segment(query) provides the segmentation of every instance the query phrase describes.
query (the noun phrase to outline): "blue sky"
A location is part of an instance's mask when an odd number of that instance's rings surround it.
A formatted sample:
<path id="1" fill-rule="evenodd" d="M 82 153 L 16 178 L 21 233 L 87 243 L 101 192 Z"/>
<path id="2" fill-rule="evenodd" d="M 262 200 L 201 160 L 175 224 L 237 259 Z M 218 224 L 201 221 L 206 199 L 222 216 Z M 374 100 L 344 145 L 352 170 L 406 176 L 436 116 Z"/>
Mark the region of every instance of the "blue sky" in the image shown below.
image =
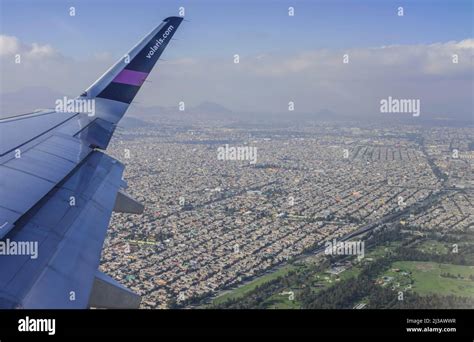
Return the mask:
<path id="1" fill-rule="evenodd" d="M 52 0 L 2 0 L 1 33 L 14 36 L 25 42 L 49 43 L 67 56 L 82 57 L 98 52 L 109 52 L 117 56 L 123 53 L 145 33 L 165 17 L 176 14 L 179 6 L 186 7 L 186 18 L 192 22 L 183 25 L 177 38 L 181 40 L 171 53 L 177 55 L 218 57 L 238 52 L 243 55 L 274 52 L 283 54 L 322 48 L 341 48 L 366 47 L 397 44 L 426 44 L 434 42 L 465 39 L 473 36 L 472 12 L 473 0 L 422 0 L 412 1 L 366 0 L 285 1 L 271 0 L 262 1 L 234 0 L 225 1 L 195 0 L 188 1 L 116 0 L 78 0 L 74 1 Z M 393 14 L 400 5 L 404 7 L 405 15 L 402 19 Z M 286 11 L 289 6 L 295 7 L 295 17 L 289 18 Z M 76 6 L 76 17 L 70 17 L 67 12 L 70 6 Z"/>
<path id="2" fill-rule="evenodd" d="M 80 94 L 142 37 L 166 17 L 178 14 L 178 7 L 185 6 L 187 22 L 182 23 L 155 70 L 149 76 L 150 81 L 138 94 L 136 101 L 145 106 L 174 106 L 182 100 L 191 106 L 207 101 L 216 102 L 238 112 L 287 112 L 288 101 L 295 101 L 297 111 L 316 112 L 326 109 L 343 114 L 364 115 L 377 112 L 380 100 L 389 96 L 421 99 L 424 113 L 441 117 L 473 117 L 472 99 L 474 70 L 473 0 L 315 0 L 311 1 L 285 0 L 184 0 L 180 1 L 122 0 L 1 0 L 0 52 L 1 94 L 19 92 L 20 98 L 38 101 L 36 86 L 70 96 Z M 14 64 L 15 54 L 23 55 L 22 64 Z M 241 64 L 233 64 L 233 54 L 241 55 Z M 288 6 L 295 7 L 295 17 L 288 17 Z M 342 55 L 350 55 L 350 64 L 342 64 Z M 404 7 L 404 17 L 396 16 L 399 5 Z M 76 7 L 76 17 L 69 16 L 69 6 Z M 459 63 L 452 63 L 454 53 L 459 57 Z M 12 101 L 15 110 L 19 110 L 19 101 Z M 26 106 L 34 106 L 25 100 L 20 103 Z"/>

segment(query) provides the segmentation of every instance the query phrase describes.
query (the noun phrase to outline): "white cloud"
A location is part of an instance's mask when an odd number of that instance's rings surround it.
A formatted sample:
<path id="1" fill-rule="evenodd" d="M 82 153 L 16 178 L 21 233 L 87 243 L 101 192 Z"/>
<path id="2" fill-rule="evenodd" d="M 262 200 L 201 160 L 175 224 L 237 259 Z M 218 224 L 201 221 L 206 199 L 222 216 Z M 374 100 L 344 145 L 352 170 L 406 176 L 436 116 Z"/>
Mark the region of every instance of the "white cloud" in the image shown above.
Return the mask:
<path id="1" fill-rule="evenodd" d="M 47 44 L 43 45 L 36 43 L 29 44 L 21 43 L 17 37 L 5 35 L 0 35 L 0 55 L 5 56 L 11 56 L 17 54 L 24 55 L 30 58 L 35 58 L 54 57 L 60 55 L 51 45 Z"/>
<path id="2" fill-rule="evenodd" d="M 160 61 L 160 67 L 153 71 L 136 100 L 143 105 L 174 106 L 183 99 L 189 106 L 205 101 L 215 101 L 236 111 L 269 112 L 285 111 L 289 100 L 294 100 L 298 111 L 314 112 L 326 107 L 340 113 L 365 113 L 377 111 L 379 100 L 388 96 L 408 98 L 421 98 L 423 111 L 451 114 L 472 112 L 471 103 L 472 82 L 474 75 L 472 60 L 473 56 L 474 39 L 431 44 L 399 45 L 341 50 L 322 49 L 285 55 L 268 53 L 240 57 L 240 64 L 233 64 L 233 56 L 223 59 L 181 57 L 174 60 L 170 60 Z M 29 86 L 45 86 L 70 94 L 79 94 L 121 56 L 113 58 L 107 53 L 102 52 L 80 61 L 65 57 L 48 44 L 22 44 L 16 37 L 0 36 L 0 42 L 2 63 L 1 70 L 4 76 L 2 81 L 3 93 Z M 28 58 L 20 65 L 15 65 L 11 56 L 17 51 L 23 51 Z M 343 54 L 349 54 L 349 64 L 343 64 Z M 453 54 L 458 54 L 458 64 L 452 63 Z"/>
<path id="3" fill-rule="evenodd" d="M 15 36 L 0 35 L 0 55 L 11 55 L 17 53 L 18 50 L 19 52 L 19 41 Z"/>
<path id="4" fill-rule="evenodd" d="M 370 79 L 391 72 L 390 67 L 402 72 L 397 72 L 397 78 L 412 75 L 442 75 L 447 76 L 462 73 L 472 73 L 472 62 L 474 43 L 474 39 L 467 39 L 459 42 L 454 41 L 427 45 L 397 45 L 368 48 L 359 48 L 344 50 L 320 50 L 300 53 L 294 56 L 284 56 L 278 55 L 270 56 L 263 62 L 250 64 L 249 68 L 260 75 L 275 76 L 292 75 L 296 73 L 314 73 L 314 75 L 321 75 L 328 76 L 332 79 L 346 79 L 348 74 L 360 78 Z M 459 64 L 454 65 L 452 60 L 454 53 L 458 55 Z M 349 64 L 343 65 L 343 57 L 346 53 L 349 57 Z"/>
<path id="5" fill-rule="evenodd" d="M 36 58 L 48 57 L 57 55 L 57 52 L 49 45 L 40 45 L 36 43 L 32 43 L 31 48 L 28 52 L 27 50 L 27 55 L 31 57 Z"/>

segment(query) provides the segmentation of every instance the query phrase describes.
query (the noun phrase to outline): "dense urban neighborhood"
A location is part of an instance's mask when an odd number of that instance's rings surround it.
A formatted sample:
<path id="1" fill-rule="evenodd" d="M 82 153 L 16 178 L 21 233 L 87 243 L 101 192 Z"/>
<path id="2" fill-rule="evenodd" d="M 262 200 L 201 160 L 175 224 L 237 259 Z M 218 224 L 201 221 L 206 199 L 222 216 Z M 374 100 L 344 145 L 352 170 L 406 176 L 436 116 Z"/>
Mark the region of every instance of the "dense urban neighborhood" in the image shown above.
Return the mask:
<path id="1" fill-rule="evenodd" d="M 432 232 L 472 232 L 474 225 L 473 203 L 474 199 L 473 146 L 468 142 L 473 133 L 472 128 L 423 128 L 419 126 L 401 125 L 397 127 L 342 125 L 332 123 L 254 128 L 237 124 L 208 126 L 198 122 L 190 126 L 155 122 L 145 126 L 121 128 L 111 146 L 110 153 L 126 164 L 125 179 L 132 195 L 146 206 L 144 215 L 114 214 L 104 248 L 101 268 L 125 285 L 142 296 L 142 308 L 182 307 L 205 301 L 228 289 L 235 288 L 301 256 L 316 252 L 325 243 L 388 223 L 396 222 L 423 235 Z M 256 155 L 256 162 L 243 158 L 218 158 L 218 148 L 252 148 Z M 408 209 L 423 206 L 416 212 Z"/>

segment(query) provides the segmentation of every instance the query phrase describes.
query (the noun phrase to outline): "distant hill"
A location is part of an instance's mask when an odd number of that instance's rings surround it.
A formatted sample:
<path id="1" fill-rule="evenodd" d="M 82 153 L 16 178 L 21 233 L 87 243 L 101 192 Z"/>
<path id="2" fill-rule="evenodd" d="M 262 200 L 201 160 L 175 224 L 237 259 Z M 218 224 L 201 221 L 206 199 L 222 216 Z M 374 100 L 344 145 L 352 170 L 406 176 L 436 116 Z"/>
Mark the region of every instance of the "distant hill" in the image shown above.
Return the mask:
<path id="1" fill-rule="evenodd" d="M 191 122 L 195 121 L 218 120 L 232 120 L 236 118 L 236 115 L 229 109 L 219 104 L 209 101 L 205 101 L 196 106 L 186 107 L 184 111 L 180 111 L 177 106 L 175 107 L 166 107 L 160 106 L 144 107 L 137 105 L 133 105 L 127 114 L 145 121 L 152 121 L 162 119 L 167 119 L 171 120 L 175 119 L 179 119 Z"/>
<path id="2" fill-rule="evenodd" d="M 169 107 L 159 106 L 145 107 L 138 104 L 132 104 L 124 118 L 119 125 L 125 127 L 141 127 L 146 125 L 146 121 L 154 121 L 158 119 L 165 119 L 172 120 L 178 118 L 186 121 L 227 120 L 232 119 L 234 115 L 231 110 L 217 103 L 209 101 L 204 101 L 198 105 L 186 107 L 186 111 L 179 111 L 177 107 Z M 46 87 L 26 87 L 14 92 L 4 93 L 0 95 L 0 117 L 7 117 L 32 112 L 37 109 L 50 108 L 54 108 L 56 100 L 64 96 L 73 97 L 77 95 L 65 94 Z"/>
<path id="3" fill-rule="evenodd" d="M 194 107 L 190 107 L 190 111 L 194 113 L 208 114 L 217 115 L 230 116 L 234 113 L 231 110 L 219 104 L 213 102 L 207 101 L 205 101 Z"/>
<path id="4" fill-rule="evenodd" d="M 120 121 L 118 124 L 118 127 L 127 128 L 133 128 L 146 127 L 150 125 L 149 123 L 145 121 L 132 116 L 130 116 L 126 114 Z"/>

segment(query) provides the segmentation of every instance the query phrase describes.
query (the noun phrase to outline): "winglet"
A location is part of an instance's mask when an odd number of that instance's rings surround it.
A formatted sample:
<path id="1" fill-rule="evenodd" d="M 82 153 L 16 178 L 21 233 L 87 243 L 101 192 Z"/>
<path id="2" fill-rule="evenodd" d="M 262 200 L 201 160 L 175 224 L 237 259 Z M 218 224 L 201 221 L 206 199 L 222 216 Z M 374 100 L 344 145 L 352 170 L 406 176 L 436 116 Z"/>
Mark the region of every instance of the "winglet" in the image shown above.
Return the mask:
<path id="1" fill-rule="evenodd" d="M 154 66 L 160 57 L 179 26 L 184 19 L 181 17 L 168 17 L 158 26 L 149 33 L 95 82 L 88 88 L 82 96 L 99 100 L 104 99 L 99 103 L 100 109 L 95 112 L 99 112 L 98 117 L 106 116 L 106 120 L 113 123 L 118 122 L 134 98 Z"/>

